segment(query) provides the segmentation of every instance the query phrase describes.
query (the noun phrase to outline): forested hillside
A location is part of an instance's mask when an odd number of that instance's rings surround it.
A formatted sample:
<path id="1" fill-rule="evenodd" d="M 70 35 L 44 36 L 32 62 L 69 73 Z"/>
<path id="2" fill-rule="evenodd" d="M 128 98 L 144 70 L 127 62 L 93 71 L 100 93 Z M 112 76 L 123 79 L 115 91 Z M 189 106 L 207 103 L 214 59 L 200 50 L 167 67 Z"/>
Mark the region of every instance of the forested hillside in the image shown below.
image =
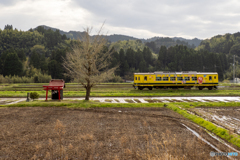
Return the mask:
<path id="1" fill-rule="evenodd" d="M 66 35 L 61 35 L 58 30 L 54 31 L 50 30 L 46 30 L 42 27 L 38 27 L 35 31 L 31 30 L 26 32 L 15 29 L 11 26 L 7 25 L 4 30 L 0 30 L 0 74 L 6 77 L 13 76 L 25 77 L 25 81 L 41 82 L 45 80 L 51 79 L 50 74 L 54 78 L 64 78 L 62 73 L 64 72 L 63 66 L 61 65 L 62 61 L 62 57 L 66 56 L 66 51 L 70 50 L 72 41 L 67 39 Z"/>
<path id="2" fill-rule="evenodd" d="M 150 42 L 146 42 L 145 45 L 152 49 L 152 50 L 154 53 L 158 53 L 161 46 L 166 46 L 168 48 L 172 46 L 181 45 L 187 46 L 189 48 L 195 48 L 196 46 L 192 44 L 193 45 L 189 45 L 188 42 L 179 40 L 178 39 L 174 40 L 175 39 L 171 38 L 165 37 L 167 38 L 159 38 L 155 40 Z"/>
<path id="3" fill-rule="evenodd" d="M 230 33 L 223 35 L 219 35 L 215 36 L 210 39 L 203 40 L 197 48 L 197 50 L 199 50 L 203 49 L 211 52 L 222 53 L 234 55 L 240 56 L 240 32 L 237 33 L 232 34 L 228 34 Z"/>
<path id="4" fill-rule="evenodd" d="M 208 40 L 202 42 L 201 46 L 197 50 L 188 45 L 186 42 L 178 40 L 176 41 L 169 38 L 161 38 L 151 42 L 144 43 L 140 40 L 127 40 L 115 42 L 114 43 L 108 42 L 104 49 L 113 51 L 110 67 L 119 66 L 114 75 L 112 81 L 121 81 L 121 79 L 133 80 L 133 72 L 175 71 L 190 71 L 218 72 L 220 80 L 233 78 L 232 77 L 231 73 L 232 67 L 230 63 L 232 57 L 224 52 L 219 52 L 212 50 L 217 43 L 210 44 L 211 40 L 209 40 L 209 48 L 205 48 L 205 44 Z M 33 30 L 23 31 L 15 29 L 10 25 L 6 25 L 4 30 L 0 30 L 0 82 L 48 82 L 51 78 L 58 79 L 63 79 L 67 82 L 72 81 L 63 74 L 66 72 L 62 64 L 67 52 L 70 52 L 73 45 L 79 42 L 75 40 L 67 38 L 67 36 L 61 34 L 59 30 L 45 29 L 44 27 L 40 26 Z M 226 42 L 221 39 L 226 39 L 238 45 L 239 39 L 236 35 L 230 35 L 228 38 L 224 36 L 220 37 L 214 37 L 215 41 Z M 240 76 L 240 73 L 237 72 L 236 76 Z M 234 50 L 230 49 L 232 54 Z"/>
<path id="5" fill-rule="evenodd" d="M 233 67 L 232 67 L 234 59 L 233 56 L 235 55 L 235 67 L 236 76 L 234 77 L 240 77 L 240 69 L 239 65 L 240 59 L 240 32 L 239 32 L 232 34 L 218 35 L 213 37 L 209 39 L 203 40 L 199 46 L 195 49 L 199 51 L 204 50 L 215 53 L 223 54 L 227 55 L 228 58 L 229 68 L 226 72 L 225 70 L 225 78 L 232 79 L 233 73 Z"/>
<path id="6" fill-rule="evenodd" d="M 156 54 L 157 54 L 161 46 L 166 46 L 168 47 L 178 45 L 184 45 L 189 47 L 190 48 L 194 48 L 200 45 L 201 40 L 196 38 L 192 39 L 185 39 L 181 37 L 176 37 L 172 38 L 166 37 L 154 37 L 147 39 L 140 39 L 133 37 L 125 35 L 114 34 L 112 35 L 107 35 L 103 37 L 109 41 L 109 43 L 114 43 L 115 46 L 116 44 L 117 50 L 121 50 L 119 49 L 119 45 L 122 45 L 122 41 L 125 41 L 125 45 L 126 44 L 125 48 L 128 48 L 129 45 L 126 42 L 130 41 L 134 42 L 133 41 L 137 40 L 137 42 L 140 42 L 146 45 Z M 83 36 L 84 32 L 74 31 L 65 32 L 61 30 L 59 30 L 60 34 L 64 35 L 64 33 L 67 37 L 68 38 L 78 40 L 76 39 L 81 39 Z M 58 30 L 58 29 L 43 25 L 42 25 L 38 27 L 43 27 L 44 29 L 49 30 L 50 29 L 54 31 Z"/>
<path id="7" fill-rule="evenodd" d="M 126 35 L 114 34 L 113 35 L 109 35 L 105 36 L 106 39 L 111 42 L 123 41 L 132 40 L 139 40 L 143 42 L 143 43 L 155 41 L 159 39 L 164 39 L 164 37 L 154 37 L 147 39 L 141 39 Z M 47 30 L 50 29 L 54 31 L 59 30 L 60 34 L 64 35 L 64 33 L 67 37 L 68 38 L 78 40 L 76 39 L 81 39 L 82 36 L 84 32 L 76 31 L 71 31 L 67 32 L 60 30 L 59 29 L 50 27 L 45 25 L 42 25 L 37 27 L 42 27 Z M 196 38 L 192 39 L 187 39 L 180 37 L 176 37 L 172 38 L 167 38 L 173 40 L 173 41 L 177 41 L 177 40 L 185 42 L 184 44 L 188 43 L 189 46 L 195 46 L 195 47 L 199 46 L 199 45 L 202 40 Z M 181 45 L 180 43 L 176 43 L 176 44 Z M 36 26 L 35 30 L 37 28 Z"/>

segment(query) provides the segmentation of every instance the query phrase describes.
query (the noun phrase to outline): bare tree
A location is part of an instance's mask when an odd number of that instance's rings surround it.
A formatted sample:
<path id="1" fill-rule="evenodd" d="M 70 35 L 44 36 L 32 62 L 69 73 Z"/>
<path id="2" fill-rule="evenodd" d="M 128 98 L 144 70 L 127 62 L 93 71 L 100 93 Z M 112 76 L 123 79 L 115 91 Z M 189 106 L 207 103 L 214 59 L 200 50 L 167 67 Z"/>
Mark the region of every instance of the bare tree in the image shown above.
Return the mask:
<path id="1" fill-rule="evenodd" d="M 112 51 L 108 50 L 104 50 L 104 47 L 106 47 L 106 42 L 107 42 L 104 38 L 102 34 L 102 26 L 97 33 L 97 35 L 93 37 L 89 37 L 92 30 L 93 29 L 89 27 L 85 29 L 85 33 L 81 40 L 78 40 L 78 44 L 77 42 L 73 47 L 71 52 L 67 53 L 66 57 L 63 64 L 67 71 L 67 76 L 69 76 L 74 79 L 77 79 L 80 84 L 82 84 L 85 89 L 86 89 L 86 93 L 85 100 L 89 100 L 91 89 L 92 87 L 101 82 L 108 79 L 113 76 L 113 74 L 117 67 L 111 68 L 109 68 L 109 65 L 111 58 Z"/>

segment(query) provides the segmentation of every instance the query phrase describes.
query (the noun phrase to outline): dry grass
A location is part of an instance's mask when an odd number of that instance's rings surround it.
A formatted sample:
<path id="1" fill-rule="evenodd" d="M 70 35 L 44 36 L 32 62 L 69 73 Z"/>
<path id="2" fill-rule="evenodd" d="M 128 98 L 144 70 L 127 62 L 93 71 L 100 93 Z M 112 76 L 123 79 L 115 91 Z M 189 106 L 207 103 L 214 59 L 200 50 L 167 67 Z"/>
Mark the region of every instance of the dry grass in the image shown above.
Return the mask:
<path id="1" fill-rule="evenodd" d="M 136 103 L 131 99 L 124 99 L 126 102 L 131 103 Z"/>
<path id="2" fill-rule="evenodd" d="M 143 103 L 138 99 L 134 99 L 134 101 L 138 103 Z"/>
<path id="3" fill-rule="evenodd" d="M 133 136 L 129 134 L 125 134 L 118 138 L 113 135 L 109 138 L 108 142 L 96 142 L 96 137 L 92 134 L 79 135 L 79 140 L 84 143 L 84 147 L 75 147 L 71 144 L 63 144 L 65 132 L 65 127 L 61 121 L 57 120 L 54 130 L 56 134 L 56 139 L 55 143 L 49 138 L 47 149 L 49 150 L 45 152 L 44 159 L 58 159 L 63 160 L 74 159 L 78 157 L 82 159 L 101 159 L 96 151 L 100 148 L 105 147 L 111 147 L 114 143 L 119 145 L 119 153 L 114 155 L 104 157 L 107 159 L 137 159 L 166 160 L 182 160 L 191 158 L 196 159 L 200 159 L 199 154 L 204 156 L 205 158 L 209 158 L 209 152 L 203 150 L 201 154 L 197 151 L 197 147 L 205 148 L 206 144 L 200 139 L 195 137 L 193 139 L 189 139 L 184 143 L 179 143 L 178 138 L 176 134 L 172 134 L 170 130 L 167 129 L 160 137 L 157 133 L 151 134 L 146 134 L 139 136 Z M 46 150 L 40 145 L 36 145 L 35 152 L 32 158 L 34 160 L 42 159 L 41 149 Z M 142 126 L 146 128 L 150 125 L 146 122 L 148 121 L 143 121 Z M 136 143 L 140 140 L 143 144 Z M 218 159 L 217 157 L 214 158 Z"/>
<path id="4" fill-rule="evenodd" d="M 110 99 L 105 99 L 105 102 L 107 102 L 111 103 L 113 101 Z"/>
<path id="5" fill-rule="evenodd" d="M 113 99 L 117 102 L 121 102 L 117 99 Z"/>
<path id="6" fill-rule="evenodd" d="M 0 146 L 5 146 L 0 149 L 0 159 L 31 159 L 35 160 L 42 159 L 50 160 L 55 159 L 61 160 L 76 159 L 127 159 L 153 159 L 157 160 L 162 159 L 172 160 L 187 159 L 209 159 L 209 154 L 213 149 L 198 139 L 182 126 L 175 118 L 182 118 L 175 113 L 165 108 L 105 108 L 95 109 L 77 110 L 46 108 L 39 108 L 33 113 L 34 107 L 27 111 L 25 107 L 17 110 L 12 107 L 12 111 L 0 116 L 5 117 L 9 120 L 7 124 L 1 122 L 0 127 L 3 137 L 0 133 Z M 164 118 L 165 114 L 173 118 Z M 1 113 L 5 113 L 7 109 L 3 109 Z M 5 116 L 10 114 L 12 119 Z M 118 112 L 120 109 L 122 112 Z"/>

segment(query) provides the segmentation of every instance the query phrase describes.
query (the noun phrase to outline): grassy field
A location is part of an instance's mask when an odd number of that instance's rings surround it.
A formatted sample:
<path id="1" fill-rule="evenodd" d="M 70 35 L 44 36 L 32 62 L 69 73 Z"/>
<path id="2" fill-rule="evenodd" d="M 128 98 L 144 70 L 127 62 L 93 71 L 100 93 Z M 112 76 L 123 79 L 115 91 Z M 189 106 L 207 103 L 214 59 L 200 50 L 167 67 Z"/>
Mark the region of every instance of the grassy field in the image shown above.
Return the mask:
<path id="1" fill-rule="evenodd" d="M 137 96 L 192 96 L 239 96 L 239 86 L 228 86 L 221 88 L 221 87 L 217 90 L 210 90 L 204 89 L 200 91 L 200 90 L 194 88 L 190 90 L 182 89 L 159 89 L 147 90 L 149 89 L 140 90 L 134 89 L 130 83 L 103 83 L 92 88 L 91 96 L 102 97 L 108 97 Z M 39 93 L 40 97 L 45 97 L 46 93 L 43 89 L 42 85 L 47 85 L 49 84 L 33 83 L 28 84 L 0 84 L 0 97 L 26 97 L 28 92 L 34 92 L 34 91 Z M 71 83 L 70 84 L 66 84 L 66 88 L 64 88 L 64 97 L 84 97 L 86 92 L 84 88 L 80 85 Z"/>

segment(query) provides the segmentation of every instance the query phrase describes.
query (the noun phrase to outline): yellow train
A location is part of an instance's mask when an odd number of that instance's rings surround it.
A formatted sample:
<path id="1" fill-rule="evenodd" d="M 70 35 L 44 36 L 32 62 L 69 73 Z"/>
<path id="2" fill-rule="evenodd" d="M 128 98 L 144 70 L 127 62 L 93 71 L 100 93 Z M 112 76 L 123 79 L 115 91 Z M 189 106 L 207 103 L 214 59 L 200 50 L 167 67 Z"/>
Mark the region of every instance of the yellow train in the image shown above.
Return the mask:
<path id="1" fill-rule="evenodd" d="M 134 73 L 134 83 L 133 87 L 138 89 L 141 90 L 147 87 L 150 91 L 154 88 L 181 88 L 190 89 L 193 87 L 197 87 L 200 91 L 204 88 L 209 88 L 207 89 L 212 90 L 213 88 L 217 89 L 218 83 L 218 73 L 216 72 L 198 72 L 194 71 L 172 72 L 162 72 L 158 71 L 160 72 L 146 73 Z"/>

